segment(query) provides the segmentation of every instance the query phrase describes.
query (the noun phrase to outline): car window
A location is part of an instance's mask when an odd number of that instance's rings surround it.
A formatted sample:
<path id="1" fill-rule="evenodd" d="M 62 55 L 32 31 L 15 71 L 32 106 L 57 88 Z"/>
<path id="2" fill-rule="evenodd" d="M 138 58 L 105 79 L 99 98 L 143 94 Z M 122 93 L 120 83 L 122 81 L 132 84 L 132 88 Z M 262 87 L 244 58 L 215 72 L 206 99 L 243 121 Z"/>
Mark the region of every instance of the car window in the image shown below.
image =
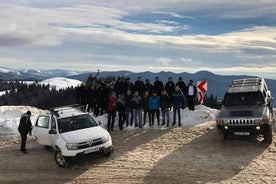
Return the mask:
<path id="1" fill-rule="evenodd" d="M 52 115 L 51 128 L 52 129 L 56 129 L 56 120 Z"/>
<path id="2" fill-rule="evenodd" d="M 36 126 L 38 127 L 45 128 L 49 128 L 49 116 L 40 116 L 37 121 Z"/>
<path id="3" fill-rule="evenodd" d="M 61 133 L 78 130 L 93 127 L 98 125 L 95 121 L 90 115 L 86 114 L 78 116 L 64 118 L 58 119 L 58 128 L 60 133 Z"/>
<path id="4" fill-rule="evenodd" d="M 247 105 L 259 105 L 264 103 L 264 99 L 261 92 L 249 92 L 247 93 L 227 93 L 225 96 L 224 101 L 224 105 L 227 106 Z"/>

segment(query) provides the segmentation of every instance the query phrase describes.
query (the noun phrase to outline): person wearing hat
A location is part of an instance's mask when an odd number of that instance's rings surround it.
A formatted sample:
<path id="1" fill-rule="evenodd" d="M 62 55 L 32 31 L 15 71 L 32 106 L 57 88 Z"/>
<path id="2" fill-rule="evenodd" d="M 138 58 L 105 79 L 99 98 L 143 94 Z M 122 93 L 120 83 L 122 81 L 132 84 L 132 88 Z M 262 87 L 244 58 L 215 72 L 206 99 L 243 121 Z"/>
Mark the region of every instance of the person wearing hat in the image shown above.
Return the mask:
<path id="1" fill-rule="evenodd" d="M 27 112 L 21 115 L 20 122 L 18 128 L 18 130 L 21 136 L 21 150 L 23 153 L 27 153 L 26 149 L 26 145 L 27 137 L 28 133 L 31 132 L 32 128 L 32 125 L 30 117 L 31 117 L 31 113 L 32 112 L 28 111 Z"/>
<path id="2" fill-rule="evenodd" d="M 189 110 L 193 110 L 191 111 L 195 110 L 195 105 L 197 92 L 197 88 L 194 84 L 193 86 L 193 80 L 190 80 L 187 88 L 188 92 L 187 90 L 187 101 Z"/>

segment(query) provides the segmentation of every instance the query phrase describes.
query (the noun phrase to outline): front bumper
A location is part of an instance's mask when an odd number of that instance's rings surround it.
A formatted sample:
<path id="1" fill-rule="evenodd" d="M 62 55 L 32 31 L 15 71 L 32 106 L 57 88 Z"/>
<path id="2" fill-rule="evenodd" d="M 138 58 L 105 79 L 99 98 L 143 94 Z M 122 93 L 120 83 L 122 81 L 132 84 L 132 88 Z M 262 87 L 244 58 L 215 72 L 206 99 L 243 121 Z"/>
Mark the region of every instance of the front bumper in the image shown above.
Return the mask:
<path id="1" fill-rule="evenodd" d="M 255 135 L 264 134 L 264 132 L 272 125 L 268 124 L 255 125 L 245 126 L 244 125 L 240 126 L 229 125 L 225 124 L 227 125 L 217 125 L 217 126 L 223 133 L 227 133 L 231 135 Z"/>
<path id="2" fill-rule="evenodd" d="M 111 138 L 110 140 L 100 145 L 95 146 L 82 149 L 73 150 L 69 150 L 65 148 L 60 150 L 65 157 L 77 157 L 81 155 L 87 155 L 94 154 L 103 153 L 103 154 L 113 149 Z"/>

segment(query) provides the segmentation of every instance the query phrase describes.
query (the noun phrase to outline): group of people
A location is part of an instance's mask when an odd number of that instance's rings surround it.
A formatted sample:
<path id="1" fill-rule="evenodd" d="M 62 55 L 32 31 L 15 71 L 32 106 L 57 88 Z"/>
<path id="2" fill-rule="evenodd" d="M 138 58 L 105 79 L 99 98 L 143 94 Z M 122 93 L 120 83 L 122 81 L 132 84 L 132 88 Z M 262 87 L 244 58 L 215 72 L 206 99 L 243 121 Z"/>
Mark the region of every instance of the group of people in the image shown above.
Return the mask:
<path id="1" fill-rule="evenodd" d="M 92 112 L 96 116 L 101 115 L 106 112 L 108 115 L 107 127 L 108 131 L 114 131 L 114 126 L 116 114 L 118 113 L 118 124 L 121 131 L 124 127 L 125 122 L 127 128 L 129 126 L 133 126 L 141 128 L 146 125 L 147 121 L 150 127 L 153 126 L 156 121 L 158 125 L 166 126 L 170 126 L 170 112 L 173 108 L 173 117 L 172 126 L 176 125 L 181 126 L 181 117 L 180 108 L 184 109 L 188 105 L 189 110 L 194 110 L 197 92 L 197 88 L 193 84 L 192 79 L 187 86 L 181 77 L 175 85 L 171 76 L 165 84 L 156 77 L 153 85 L 147 78 L 145 84 L 139 76 L 133 85 L 129 77 L 125 80 L 121 76 L 115 81 L 111 81 L 97 80 L 97 76 L 90 75 L 86 83 L 84 83 L 76 90 L 76 95 L 79 105 L 85 107 L 88 112 Z M 26 113 L 22 114 L 19 125 L 18 130 L 21 136 L 21 151 L 27 154 L 26 147 L 27 134 L 32 132 L 31 113 L 32 112 L 28 111 Z M 160 111 L 162 116 L 162 122 L 160 122 Z"/>
<path id="2" fill-rule="evenodd" d="M 181 117 L 180 108 L 184 109 L 187 105 L 190 110 L 194 110 L 197 93 L 197 89 L 194 85 L 191 79 L 187 86 L 181 76 L 175 84 L 171 76 L 165 84 L 157 77 L 152 85 L 147 78 L 144 83 L 141 77 L 138 77 L 136 81 L 132 83 L 130 78 L 126 78 L 120 77 L 115 81 L 100 80 L 91 74 L 88 78 L 86 83 L 82 83 L 75 93 L 79 104 L 84 107 L 87 111 L 92 113 L 96 116 L 106 113 L 108 114 L 107 127 L 108 131 L 114 131 L 114 126 L 116 115 L 118 113 L 118 122 L 119 128 L 121 131 L 124 127 L 133 126 L 142 128 L 147 122 L 150 127 L 154 125 L 155 121 L 159 125 L 170 126 L 170 111 L 173 110 L 173 117 L 172 126 L 177 123 L 181 127 Z M 160 112 L 162 116 L 162 122 L 160 122 Z"/>

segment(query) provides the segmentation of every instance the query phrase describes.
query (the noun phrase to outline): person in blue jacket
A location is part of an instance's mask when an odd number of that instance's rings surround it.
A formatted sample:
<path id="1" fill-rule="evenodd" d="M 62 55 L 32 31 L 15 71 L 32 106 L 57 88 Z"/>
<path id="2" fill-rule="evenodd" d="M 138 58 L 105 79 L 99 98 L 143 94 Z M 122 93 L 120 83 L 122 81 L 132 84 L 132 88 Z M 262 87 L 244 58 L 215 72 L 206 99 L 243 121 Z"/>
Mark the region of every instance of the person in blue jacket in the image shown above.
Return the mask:
<path id="1" fill-rule="evenodd" d="M 155 126 L 154 125 L 154 117 L 156 114 L 157 120 L 158 125 L 160 125 L 160 110 L 159 112 L 160 104 L 160 98 L 161 97 L 157 96 L 157 92 L 155 90 L 149 100 L 149 107 L 151 114 L 151 125 Z"/>
<path id="2" fill-rule="evenodd" d="M 178 115 L 178 125 L 181 126 L 181 118 L 180 109 L 184 103 L 184 96 L 178 85 L 175 86 L 175 91 L 173 92 L 172 97 L 173 113 L 173 122 L 172 126 L 176 124 L 176 112 Z"/>

